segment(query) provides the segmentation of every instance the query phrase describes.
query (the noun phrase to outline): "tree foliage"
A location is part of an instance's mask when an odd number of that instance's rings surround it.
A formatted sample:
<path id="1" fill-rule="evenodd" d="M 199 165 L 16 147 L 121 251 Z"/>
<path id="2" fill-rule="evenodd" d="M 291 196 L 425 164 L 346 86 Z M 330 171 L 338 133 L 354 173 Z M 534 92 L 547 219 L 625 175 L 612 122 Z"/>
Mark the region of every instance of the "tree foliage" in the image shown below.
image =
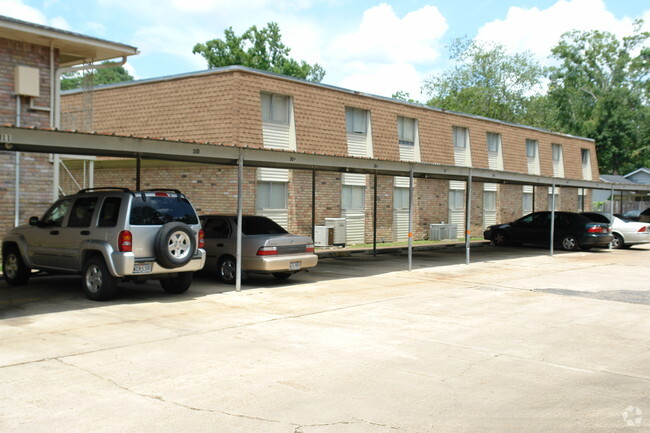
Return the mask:
<path id="1" fill-rule="evenodd" d="M 431 98 L 426 104 L 444 109 L 479 115 L 512 122 L 522 122 L 527 119 L 527 110 L 534 97 L 533 90 L 540 87 L 545 71 L 532 57 L 528 52 L 511 55 L 507 54 L 503 46 L 496 44 L 489 45 L 463 38 L 456 38 L 450 46 L 450 59 L 455 62 L 455 66 L 449 70 L 426 79 L 423 84 L 423 91 Z"/>
<path id="2" fill-rule="evenodd" d="M 644 44 L 650 37 L 650 32 L 640 32 L 642 21 L 637 21 L 633 35 L 625 37 L 621 40 L 611 33 L 599 31 L 580 32 L 576 31 L 565 33 L 552 51 L 553 57 L 560 61 L 560 65 L 551 69 L 549 95 L 557 109 L 557 123 L 564 132 L 595 139 L 601 171 L 611 173 L 625 173 L 640 167 L 650 165 L 650 108 L 649 104 L 650 94 L 648 75 L 650 68 L 650 48 Z"/>
<path id="3" fill-rule="evenodd" d="M 85 73 L 77 72 L 72 72 L 63 74 L 61 80 L 61 90 L 68 90 L 83 87 L 85 83 L 96 85 L 116 83 L 126 81 L 131 81 L 134 79 L 123 66 L 112 66 L 89 71 Z"/>
<path id="4" fill-rule="evenodd" d="M 325 70 L 317 63 L 311 65 L 303 61 L 298 61 L 289 57 L 290 48 L 282 43 L 279 25 L 275 22 L 271 22 L 261 29 L 253 26 L 239 36 L 230 27 L 224 31 L 224 38 L 211 40 L 204 43 L 197 43 L 192 50 L 194 54 L 200 54 L 207 60 L 209 68 L 214 68 L 235 65 L 240 65 L 304 79 L 316 82 L 321 82 L 325 74 Z"/>

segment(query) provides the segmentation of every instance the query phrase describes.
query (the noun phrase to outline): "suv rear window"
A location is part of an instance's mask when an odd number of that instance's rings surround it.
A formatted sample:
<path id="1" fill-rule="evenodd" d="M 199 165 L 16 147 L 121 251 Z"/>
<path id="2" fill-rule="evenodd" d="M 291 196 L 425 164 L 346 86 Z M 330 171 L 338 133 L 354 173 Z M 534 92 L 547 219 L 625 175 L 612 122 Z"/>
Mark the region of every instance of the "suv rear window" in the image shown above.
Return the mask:
<path id="1" fill-rule="evenodd" d="M 155 196 L 147 196 L 145 201 L 140 195 L 136 195 L 132 201 L 130 219 L 130 225 L 162 225 L 171 222 L 181 222 L 187 224 L 198 224 L 198 219 L 194 210 L 188 200 L 184 198 Z"/>

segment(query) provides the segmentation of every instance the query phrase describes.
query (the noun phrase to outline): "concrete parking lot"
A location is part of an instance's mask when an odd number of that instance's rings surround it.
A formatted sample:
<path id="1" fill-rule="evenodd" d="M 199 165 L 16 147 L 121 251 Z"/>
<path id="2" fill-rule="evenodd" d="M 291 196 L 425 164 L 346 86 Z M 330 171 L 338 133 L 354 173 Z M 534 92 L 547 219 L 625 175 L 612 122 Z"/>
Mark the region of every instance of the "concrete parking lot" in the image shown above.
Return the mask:
<path id="1" fill-rule="evenodd" d="M 650 245 L 626 250 L 558 253 L 551 258 L 545 249 L 480 247 L 472 251 L 472 265 L 464 265 L 464 249 L 450 248 L 415 253 L 412 272 L 407 272 L 405 255 L 358 256 L 324 259 L 316 269 L 281 282 L 264 275 L 246 280 L 240 293 L 204 274 L 198 276 L 189 292 L 180 296 L 166 296 L 155 282 L 139 285 L 125 284 L 115 300 L 99 304 L 85 299 L 77 276 L 35 276 L 27 287 L 13 288 L 0 281 L 0 432 L 272 432 L 295 433 L 378 432 L 650 432 L 650 280 L 648 276 Z"/>

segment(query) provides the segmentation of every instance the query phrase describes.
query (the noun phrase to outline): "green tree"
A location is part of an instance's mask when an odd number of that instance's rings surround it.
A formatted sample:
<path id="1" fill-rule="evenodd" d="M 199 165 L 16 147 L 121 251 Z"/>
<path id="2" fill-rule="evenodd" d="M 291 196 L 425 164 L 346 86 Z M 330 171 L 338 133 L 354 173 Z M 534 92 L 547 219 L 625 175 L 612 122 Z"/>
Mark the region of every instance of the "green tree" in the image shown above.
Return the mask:
<path id="1" fill-rule="evenodd" d="M 113 66 L 112 67 L 100 68 L 95 70 L 91 70 L 85 73 L 79 72 L 72 72 L 63 74 L 61 80 L 61 90 L 68 90 L 83 87 L 84 82 L 96 85 L 116 83 L 126 81 L 131 81 L 134 79 L 123 66 Z"/>
<path id="2" fill-rule="evenodd" d="M 601 171 L 607 173 L 624 173 L 650 164 L 650 108 L 648 103 L 650 96 L 650 86 L 648 82 L 648 74 L 650 70 L 650 50 L 645 43 L 650 37 L 650 33 L 640 31 L 643 22 L 638 20 L 632 35 L 619 39 L 609 32 L 595 31 L 574 31 L 565 33 L 552 51 L 552 56 L 561 63 L 550 70 L 550 86 L 549 95 L 557 109 L 557 122 L 564 132 L 595 139 Z"/>
<path id="3" fill-rule="evenodd" d="M 289 57 L 290 48 L 282 43 L 280 29 L 277 23 L 271 21 L 266 27 L 259 29 L 254 25 L 240 36 L 236 35 L 231 26 L 224 31 L 224 39 L 215 39 L 202 43 L 197 43 L 192 50 L 194 54 L 200 54 L 207 60 L 209 68 L 214 68 L 235 65 L 240 65 L 304 79 L 316 82 L 321 82 L 325 74 L 325 70 L 317 63 L 311 65 L 303 61 L 298 61 Z"/>
<path id="4" fill-rule="evenodd" d="M 545 119 L 527 117 L 527 111 L 531 103 L 540 96 L 533 91 L 540 89 L 544 76 L 544 70 L 532 57 L 528 52 L 511 55 L 507 54 L 504 47 L 498 44 L 484 44 L 465 38 L 456 38 L 450 45 L 450 59 L 456 63 L 453 68 L 442 73 L 426 78 L 423 84 L 423 91 L 431 98 L 426 104 L 444 109 L 479 115 L 496 119 L 513 122 L 533 121 L 534 126 L 544 126 Z"/>

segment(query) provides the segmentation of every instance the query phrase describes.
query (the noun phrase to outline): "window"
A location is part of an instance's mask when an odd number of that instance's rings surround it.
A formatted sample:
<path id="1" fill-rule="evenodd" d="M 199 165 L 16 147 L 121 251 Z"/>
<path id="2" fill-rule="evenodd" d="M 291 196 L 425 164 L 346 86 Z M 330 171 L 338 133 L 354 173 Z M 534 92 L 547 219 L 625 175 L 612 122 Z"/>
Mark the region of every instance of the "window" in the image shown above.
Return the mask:
<path id="1" fill-rule="evenodd" d="M 464 210 L 465 205 L 464 200 L 464 190 L 449 190 L 449 208 L 453 211 L 457 211 Z"/>
<path id="2" fill-rule="evenodd" d="M 258 181 L 257 186 L 256 209 L 287 209 L 287 183 L 281 182 Z"/>
<path id="3" fill-rule="evenodd" d="M 548 210 L 550 211 L 552 210 L 558 211 L 560 206 L 559 205 L 559 199 L 560 201 L 559 193 L 556 191 L 557 192 L 553 195 L 555 196 L 554 198 L 552 193 L 548 193 Z M 553 198 L 555 200 L 553 203 Z M 553 205 L 554 203 L 554 209 L 553 209 Z"/>
<path id="4" fill-rule="evenodd" d="M 463 149 L 467 148 L 468 134 L 468 129 L 461 127 L 457 127 L 453 126 L 453 143 L 455 148 L 459 149 Z"/>
<path id="5" fill-rule="evenodd" d="M 68 227 L 89 227 L 97 202 L 97 197 L 86 197 L 75 200 L 68 223 Z"/>
<path id="6" fill-rule="evenodd" d="M 399 187 L 394 187 L 394 209 L 409 209 L 409 188 Z"/>
<path id="7" fill-rule="evenodd" d="M 581 151 L 581 155 L 582 163 L 583 167 L 590 165 L 590 151 L 587 149 L 582 149 Z"/>
<path id="8" fill-rule="evenodd" d="M 483 203 L 484 207 L 484 211 L 493 212 L 497 211 L 496 210 L 496 191 L 484 191 L 484 197 Z"/>
<path id="9" fill-rule="evenodd" d="M 398 116 L 397 120 L 398 122 L 398 136 L 399 144 L 414 145 L 415 141 L 415 133 L 416 123 L 415 119 Z"/>
<path id="10" fill-rule="evenodd" d="M 290 96 L 265 93 L 261 93 L 261 97 L 262 117 L 263 121 L 287 124 L 289 123 Z"/>
<path id="11" fill-rule="evenodd" d="M 533 211 L 533 194 L 531 193 L 523 193 L 522 202 L 523 213 L 525 214 L 529 213 Z"/>
<path id="12" fill-rule="evenodd" d="M 561 161 L 562 157 L 562 146 L 558 144 L 552 144 L 552 155 L 553 161 L 558 163 Z"/>
<path id="13" fill-rule="evenodd" d="M 527 154 L 528 158 L 536 158 L 537 154 L 537 141 L 535 140 L 526 139 L 526 146 Z"/>
<path id="14" fill-rule="evenodd" d="M 42 225 L 48 227 L 60 227 L 67 212 L 71 205 L 72 201 L 69 199 L 65 199 L 56 203 L 47 211 L 42 220 Z"/>
<path id="15" fill-rule="evenodd" d="M 363 210 L 365 207 L 365 187 L 361 186 L 349 185 L 343 185 L 342 187 L 341 206 L 343 210 Z"/>
<path id="16" fill-rule="evenodd" d="M 497 153 L 499 150 L 501 139 L 500 135 L 501 134 L 488 132 L 487 135 L 487 141 L 488 151 L 493 153 Z"/>
<path id="17" fill-rule="evenodd" d="M 98 223 L 98 227 L 115 227 L 117 224 L 119 215 L 119 211 L 121 206 L 121 198 L 117 197 L 108 197 L 105 198 L 101 208 Z"/>
<path id="18" fill-rule="evenodd" d="M 205 238 L 215 238 L 226 239 L 230 237 L 231 230 L 230 225 L 226 219 L 222 218 L 210 218 L 201 222 L 204 230 L 204 234 Z"/>
<path id="19" fill-rule="evenodd" d="M 578 191 L 578 211 L 580 212 L 584 212 L 585 210 L 585 189 L 581 188 Z"/>
<path id="20" fill-rule="evenodd" d="M 178 198 L 175 196 L 148 196 L 144 198 L 140 195 L 136 195 L 132 200 L 129 224 L 134 225 L 163 225 L 169 222 L 181 222 L 187 224 L 198 224 L 198 219 L 192 206 L 186 198 Z"/>
<path id="21" fill-rule="evenodd" d="M 346 107 L 346 129 L 348 133 L 363 134 L 363 135 L 367 134 L 367 129 L 368 111 L 366 110 L 356 108 Z"/>

